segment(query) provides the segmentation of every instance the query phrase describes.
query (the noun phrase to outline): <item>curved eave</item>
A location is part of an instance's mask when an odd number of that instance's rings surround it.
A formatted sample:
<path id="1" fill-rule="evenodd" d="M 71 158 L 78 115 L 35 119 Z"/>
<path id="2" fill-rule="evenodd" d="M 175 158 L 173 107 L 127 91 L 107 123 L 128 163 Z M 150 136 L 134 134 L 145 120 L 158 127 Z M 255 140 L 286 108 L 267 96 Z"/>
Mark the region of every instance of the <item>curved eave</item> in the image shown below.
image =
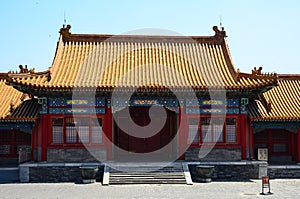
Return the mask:
<path id="1" fill-rule="evenodd" d="M 38 87 L 44 84 L 50 80 L 51 79 L 51 75 L 50 70 L 45 71 L 36 73 L 29 73 L 23 74 L 25 73 L 15 74 L 8 74 L 8 84 L 16 84 L 20 85 L 29 86 L 31 87 L 34 86 Z"/>
<path id="2" fill-rule="evenodd" d="M 218 90 L 237 91 L 246 91 L 255 89 L 258 90 L 263 90 L 266 88 L 270 89 L 276 85 L 276 82 L 269 82 L 267 83 L 263 83 L 255 85 L 235 86 L 208 86 L 186 87 L 188 86 L 182 87 L 172 86 L 168 87 L 164 86 L 148 86 L 138 87 L 139 89 L 137 90 L 167 90 L 171 89 L 178 90 L 187 90 L 192 89 L 196 91 Z M 45 91 L 47 90 L 51 91 L 56 90 L 97 90 L 102 90 L 106 91 L 107 90 L 114 90 L 115 88 L 127 90 L 131 90 L 135 88 L 136 88 L 136 86 L 116 87 L 109 86 L 105 87 L 98 87 L 95 89 L 97 87 L 88 86 L 81 87 L 63 86 L 52 86 L 50 87 L 45 85 L 41 85 L 35 84 L 31 85 L 30 83 L 22 83 L 12 82 L 11 85 L 12 85 L 16 88 L 24 91 L 24 87 L 30 89 L 40 89 Z M 22 87 L 23 88 L 18 88 L 18 87 Z"/>
<path id="3" fill-rule="evenodd" d="M 284 118 L 276 117 L 273 118 L 273 117 L 269 118 L 252 118 L 252 121 L 257 122 L 300 122 L 300 118 L 292 118 L 288 117 Z"/>
<path id="4" fill-rule="evenodd" d="M 7 119 L 0 119 L 0 123 L 13 123 L 17 122 L 28 123 L 35 123 L 38 118 L 11 118 Z"/>
<path id="5" fill-rule="evenodd" d="M 211 86 L 199 85 L 200 86 L 195 85 L 190 87 L 186 85 L 187 86 L 167 86 L 151 85 L 138 88 L 147 89 L 153 89 L 164 90 L 163 88 L 167 87 L 171 89 L 177 89 L 182 90 L 191 88 L 195 90 L 212 90 L 210 89 L 216 90 L 220 89 L 224 90 L 224 89 L 229 91 L 240 90 L 244 91 L 254 89 L 261 89 L 268 90 L 273 87 L 277 85 L 278 81 L 277 82 L 277 77 L 266 77 L 260 76 L 262 77 L 256 78 L 250 77 L 250 74 L 243 73 L 246 75 L 238 80 L 238 81 L 234 83 L 236 85 L 229 85 L 228 83 L 224 83 L 224 85 Z M 24 75 L 20 74 L 13 74 L 13 76 L 9 77 L 9 84 L 16 86 L 27 87 L 32 89 L 55 90 L 59 89 L 60 90 L 72 90 L 75 88 L 85 89 L 96 88 L 93 86 L 89 86 L 87 85 L 75 87 L 70 84 L 66 83 L 58 85 L 50 85 L 46 83 L 50 81 L 49 80 L 50 71 L 45 72 L 39 75 L 33 74 L 28 74 Z M 96 90 L 112 90 L 116 87 L 107 85 L 109 86 L 98 86 Z M 126 89 L 131 88 L 136 88 L 135 84 L 131 86 L 121 86 L 117 88 L 122 88 Z"/>

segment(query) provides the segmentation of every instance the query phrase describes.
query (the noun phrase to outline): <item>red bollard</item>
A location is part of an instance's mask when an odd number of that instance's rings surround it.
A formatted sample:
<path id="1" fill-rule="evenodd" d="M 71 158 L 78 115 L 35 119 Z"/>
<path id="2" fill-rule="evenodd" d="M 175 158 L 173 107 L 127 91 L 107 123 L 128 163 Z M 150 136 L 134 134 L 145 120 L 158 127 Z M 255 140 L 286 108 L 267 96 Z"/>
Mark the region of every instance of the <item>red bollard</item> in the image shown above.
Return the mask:
<path id="1" fill-rule="evenodd" d="M 270 184 L 269 177 L 267 176 L 263 176 L 262 179 L 262 191 L 261 195 L 266 195 L 264 192 L 264 188 L 268 188 L 270 190 L 266 193 L 269 194 L 274 194 L 272 193 L 271 193 L 270 188 Z"/>

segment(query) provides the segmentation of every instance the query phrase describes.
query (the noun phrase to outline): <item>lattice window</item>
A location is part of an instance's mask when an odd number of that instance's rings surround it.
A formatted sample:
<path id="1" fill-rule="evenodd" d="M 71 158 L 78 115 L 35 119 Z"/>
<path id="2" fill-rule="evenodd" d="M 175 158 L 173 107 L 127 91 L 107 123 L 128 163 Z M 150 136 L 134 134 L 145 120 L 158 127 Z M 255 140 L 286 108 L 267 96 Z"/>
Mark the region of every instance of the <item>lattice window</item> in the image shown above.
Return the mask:
<path id="1" fill-rule="evenodd" d="M 199 142 L 198 129 L 198 125 L 189 125 L 189 131 L 188 142 L 191 143 L 197 143 Z"/>
<path id="2" fill-rule="evenodd" d="M 207 125 L 202 125 L 201 129 L 202 131 L 202 142 L 212 142 L 212 137 L 213 137 L 212 135 L 211 126 Z"/>
<path id="3" fill-rule="evenodd" d="M 69 143 L 76 143 L 77 141 L 77 131 L 76 126 L 74 120 L 74 118 L 66 118 L 66 142 Z"/>
<path id="4" fill-rule="evenodd" d="M 89 126 L 79 126 L 78 129 L 78 134 L 80 142 L 84 143 L 88 143 L 89 141 Z"/>
<path id="5" fill-rule="evenodd" d="M 63 143 L 63 118 L 53 118 L 52 121 L 52 143 L 56 144 L 60 144 Z"/>
<path id="6" fill-rule="evenodd" d="M 64 143 L 69 144 L 90 143 L 97 144 L 102 143 L 103 136 L 102 123 L 102 119 L 100 118 L 82 117 L 76 117 L 74 118 L 70 117 L 66 117 L 64 118 L 53 118 L 52 121 L 52 143 L 55 144 L 62 144 Z"/>
<path id="7" fill-rule="evenodd" d="M 11 145 L 0 145 L 0 155 L 7 155 L 11 153 L 11 149 L 10 151 L 11 148 Z"/>
<path id="8" fill-rule="evenodd" d="M 198 135 L 199 129 L 199 118 L 190 118 L 188 122 L 188 143 L 198 143 L 199 141 L 199 133 Z"/>
<path id="9" fill-rule="evenodd" d="M 224 142 L 224 128 L 225 118 L 215 118 L 214 121 L 214 141 L 219 142 Z"/>
<path id="10" fill-rule="evenodd" d="M 31 151 L 31 146 L 29 145 L 17 145 L 17 152 L 18 154 L 21 150 L 26 151 Z"/>
<path id="11" fill-rule="evenodd" d="M 205 133 L 205 136 L 207 136 L 206 140 L 203 141 L 208 142 L 223 142 L 223 127 L 224 119 L 220 118 L 203 118 L 202 121 L 202 125 L 204 132 L 202 132 L 203 137 Z"/>
<path id="12" fill-rule="evenodd" d="M 213 141 L 216 142 L 223 142 L 223 124 L 213 124 Z"/>
<path id="13" fill-rule="evenodd" d="M 237 141 L 236 138 L 236 118 L 227 118 L 226 121 L 226 142 L 233 143 L 235 143 Z"/>
<path id="14" fill-rule="evenodd" d="M 79 140 L 83 143 L 88 143 L 90 138 L 89 137 L 89 118 L 80 118 L 76 119 L 76 120 L 78 127 L 78 132 Z"/>
<path id="15" fill-rule="evenodd" d="M 92 143 L 102 143 L 102 119 L 100 118 L 92 118 L 92 122 L 91 126 L 92 130 Z"/>

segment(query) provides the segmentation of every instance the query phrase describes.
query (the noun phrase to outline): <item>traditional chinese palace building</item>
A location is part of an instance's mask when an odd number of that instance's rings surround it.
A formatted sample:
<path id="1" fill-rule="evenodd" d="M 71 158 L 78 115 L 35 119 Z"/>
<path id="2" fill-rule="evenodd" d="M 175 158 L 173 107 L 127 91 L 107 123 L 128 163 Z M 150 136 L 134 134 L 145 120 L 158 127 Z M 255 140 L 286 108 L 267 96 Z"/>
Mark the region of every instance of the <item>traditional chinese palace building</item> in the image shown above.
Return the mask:
<path id="1" fill-rule="evenodd" d="M 32 153 L 31 161 L 40 162 L 85 162 L 125 160 L 131 156 L 140 159 L 144 156 L 155 161 L 157 157 L 167 160 L 204 161 L 236 161 L 257 159 L 257 148 L 267 148 L 269 153 L 269 162 L 294 163 L 300 162 L 300 75 L 282 75 L 262 73 L 261 68 L 255 69 L 250 73 L 242 73 L 234 67 L 226 41 L 226 32 L 214 26 L 215 36 L 171 36 L 71 34 L 69 24 L 61 29 L 54 59 L 51 67 L 43 72 L 36 72 L 20 66 L 20 72 L 10 72 L 1 74 L 0 157 L 16 157 L 19 145 L 30 145 Z M 164 121 L 161 127 L 153 134 L 150 123 Z M 25 95 L 29 99 L 23 99 Z"/>
<path id="2" fill-rule="evenodd" d="M 283 163 L 300 162 L 300 125 L 299 121 L 300 117 L 300 75 L 278 75 L 278 82 L 277 86 L 259 96 L 260 97 L 249 104 L 248 109 L 251 119 L 254 137 L 254 151 L 257 151 L 257 148 L 268 148 L 269 156 L 269 162 L 274 163 Z"/>
<path id="3" fill-rule="evenodd" d="M 31 147 L 32 141 L 31 135 L 35 128 L 36 123 L 38 118 L 40 106 L 37 102 L 37 99 L 30 98 L 30 95 L 21 92 L 8 85 L 7 84 L 7 74 L 3 73 L 0 73 L 0 91 L 1 95 L 0 100 L 0 133 L 0 163 L 3 165 L 12 165 L 16 166 L 18 162 L 20 149 L 31 154 Z M 29 157 L 25 160 L 31 160 L 31 157 Z"/>

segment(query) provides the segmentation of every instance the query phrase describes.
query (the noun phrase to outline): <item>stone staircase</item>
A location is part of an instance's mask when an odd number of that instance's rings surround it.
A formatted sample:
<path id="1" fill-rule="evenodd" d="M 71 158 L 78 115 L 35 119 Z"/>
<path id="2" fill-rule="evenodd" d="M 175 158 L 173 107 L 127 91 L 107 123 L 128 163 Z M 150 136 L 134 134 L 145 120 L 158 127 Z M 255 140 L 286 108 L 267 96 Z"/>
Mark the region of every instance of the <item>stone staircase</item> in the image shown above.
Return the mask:
<path id="1" fill-rule="evenodd" d="M 156 163 L 150 163 L 125 163 L 109 164 L 109 184 L 185 184 L 187 183 L 183 169 L 182 163 L 172 163 L 167 165 Z"/>

